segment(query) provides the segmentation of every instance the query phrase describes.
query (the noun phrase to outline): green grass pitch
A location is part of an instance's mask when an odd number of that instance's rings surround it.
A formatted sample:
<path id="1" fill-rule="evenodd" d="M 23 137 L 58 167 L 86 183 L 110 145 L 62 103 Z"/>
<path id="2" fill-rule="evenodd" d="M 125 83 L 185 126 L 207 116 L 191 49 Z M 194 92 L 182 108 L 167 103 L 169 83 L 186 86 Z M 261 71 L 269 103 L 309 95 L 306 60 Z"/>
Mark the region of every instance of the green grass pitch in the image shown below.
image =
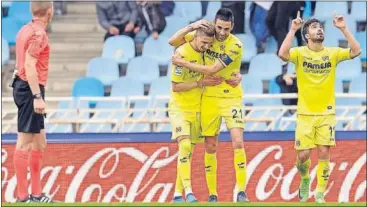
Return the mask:
<path id="1" fill-rule="evenodd" d="M 255 203 L 249 202 L 251 203 L 191 203 L 193 204 L 187 203 L 182 204 L 164 203 L 65 203 L 43 204 L 21 204 L 17 203 L 17 204 L 2 203 L 2 206 L 200 206 L 198 207 L 205 206 L 219 206 L 217 207 L 226 206 L 366 206 L 366 202 L 350 203 L 332 203 L 318 204 L 310 202 L 306 203 L 292 202 L 283 203 L 279 202 L 253 202 Z"/>

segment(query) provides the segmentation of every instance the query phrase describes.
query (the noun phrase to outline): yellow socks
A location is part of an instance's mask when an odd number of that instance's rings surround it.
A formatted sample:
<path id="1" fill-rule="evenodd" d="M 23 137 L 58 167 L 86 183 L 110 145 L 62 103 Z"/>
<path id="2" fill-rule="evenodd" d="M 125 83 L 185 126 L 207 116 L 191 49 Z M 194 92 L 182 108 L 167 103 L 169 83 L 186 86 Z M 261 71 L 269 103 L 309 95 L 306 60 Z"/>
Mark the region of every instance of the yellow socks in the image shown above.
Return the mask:
<path id="1" fill-rule="evenodd" d="M 179 147 L 178 166 L 178 172 L 179 172 L 183 188 L 187 192 L 192 192 L 191 181 L 191 165 L 190 161 L 191 151 L 191 140 L 189 139 L 184 139 L 179 142 Z"/>
<path id="2" fill-rule="evenodd" d="M 234 162 L 236 174 L 236 184 L 239 191 L 245 191 L 246 177 L 246 156 L 245 151 L 242 147 L 242 149 L 234 149 Z"/>
<path id="3" fill-rule="evenodd" d="M 184 189 L 181 179 L 179 168 L 180 159 L 178 157 L 177 162 L 177 173 L 176 178 L 175 191 L 175 195 L 173 196 L 182 196 L 182 193 Z M 191 165 L 191 161 L 192 159 L 193 153 L 195 146 L 195 144 L 191 144 L 190 157 L 190 163 Z"/>
<path id="4" fill-rule="evenodd" d="M 302 163 L 297 159 L 296 164 L 297 169 L 301 176 L 301 178 L 308 178 L 310 177 L 309 170 L 311 164 L 311 160 L 309 159 Z"/>
<path id="5" fill-rule="evenodd" d="M 324 193 L 326 189 L 329 177 L 330 170 L 329 165 L 329 160 L 318 160 L 317 173 L 317 183 L 316 192 L 319 192 Z"/>
<path id="6" fill-rule="evenodd" d="M 209 191 L 209 195 L 218 195 L 217 192 L 217 162 L 216 153 L 212 154 L 205 152 L 205 166 L 206 178 L 207 186 Z"/>

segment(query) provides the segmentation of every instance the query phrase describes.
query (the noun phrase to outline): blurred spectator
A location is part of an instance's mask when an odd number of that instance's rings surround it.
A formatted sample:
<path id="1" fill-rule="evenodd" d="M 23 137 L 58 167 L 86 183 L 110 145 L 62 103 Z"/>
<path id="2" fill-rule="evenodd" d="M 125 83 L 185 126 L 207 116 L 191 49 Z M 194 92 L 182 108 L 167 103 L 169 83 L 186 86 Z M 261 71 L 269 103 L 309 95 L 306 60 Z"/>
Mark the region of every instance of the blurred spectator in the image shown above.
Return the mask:
<path id="1" fill-rule="evenodd" d="M 288 32 L 289 24 L 291 18 L 295 19 L 298 11 L 301 11 L 301 17 L 305 3 L 306 2 L 300 1 L 287 1 L 289 2 L 281 1 L 275 1 L 270 8 L 266 21 L 270 34 L 274 37 L 278 44 L 278 51 L 280 47 Z M 302 39 L 301 30 L 296 31 L 296 35 L 298 46 L 302 46 Z"/>
<path id="2" fill-rule="evenodd" d="M 133 38 L 135 37 L 134 28 L 138 25 L 136 25 L 138 17 L 138 9 L 137 5 L 135 1 L 126 1 L 104 2 L 96 2 L 97 9 L 97 13 L 99 22 L 102 27 L 107 30 L 104 40 L 112 36 L 119 35 L 125 35 L 129 36 Z"/>
<path id="3" fill-rule="evenodd" d="M 276 82 L 279 86 L 281 90 L 281 93 L 298 93 L 297 83 L 296 74 L 294 73 L 292 74 L 282 74 L 277 76 L 276 78 Z M 286 105 L 297 105 L 297 103 L 298 99 L 296 98 L 294 99 L 282 99 L 283 104 Z"/>
<path id="4" fill-rule="evenodd" d="M 257 53 L 261 53 L 264 52 L 267 39 L 270 35 L 268 28 L 266 24 L 266 17 L 271 6 L 273 2 L 253 2 L 250 7 L 250 27 L 251 31 L 255 38 L 256 39 Z"/>
<path id="5" fill-rule="evenodd" d="M 161 11 L 160 8 L 161 3 L 159 2 L 145 1 L 137 1 L 138 6 L 139 10 L 139 21 L 138 25 L 134 30 L 135 34 L 136 33 L 140 30 L 140 28 L 146 27 L 145 28 L 149 36 L 151 34 L 154 39 L 157 39 L 159 35 L 164 29 L 166 25 L 166 23 L 164 15 Z"/>
<path id="6" fill-rule="evenodd" d="M 55 15 L 65 15 L 67 11 L 66 7 L 66 3 L 68 2 L 62 1 L 54 1 L 54 11 Z"/>
<path id="7" fill-rule="evenodd" d="M 2 17 L 7 17 L 8 15 L 9 7 L 7 6 L 3 6 L 3 4 L 1 8 L 2 12 Z"/>
<path id="8" fill-rule="evenodd" d="M 232 10 L 234 17 L 235 21 L 234 22 L 234 26 L 232 32 L 234 34 L 244 33 L 244 27 L 245 29 L 244 20 L 245 13 L 244 15 L 245 9 L 245 2 L 243 1 L 222 1 L 222 7 L 225 8 Z"/>
<path id="9" fill-rule="evenodd" d="M 202 17 L 204 17 L 206 15 L 207 11 L 208 3 L 210 2 L 206 1 L 201 1 L 202 9 Z"/>
<path id="10" fill-rule="evenodd" d="M 169 16 L 173 14 L 174 6 L 175 8 L 175 3 L 172 1 L 162 1 L 160 5 L 160 9 L 164 16 Z"/>

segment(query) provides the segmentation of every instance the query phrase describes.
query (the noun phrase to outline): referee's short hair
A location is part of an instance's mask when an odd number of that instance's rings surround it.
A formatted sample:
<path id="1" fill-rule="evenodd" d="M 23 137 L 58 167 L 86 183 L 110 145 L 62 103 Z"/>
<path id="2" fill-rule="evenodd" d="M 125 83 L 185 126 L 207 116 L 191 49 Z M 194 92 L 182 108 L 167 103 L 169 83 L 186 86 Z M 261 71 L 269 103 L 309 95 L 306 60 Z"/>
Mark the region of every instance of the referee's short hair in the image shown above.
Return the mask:
<path id="1" fill-rule="evenodd" d="M 48 10 L 53 7 L 53 2 L 51 1 L 31 1 L 30 3 L 31 13 L 34 15 L 32 16 L 41 17 L 45 16 Z"/>

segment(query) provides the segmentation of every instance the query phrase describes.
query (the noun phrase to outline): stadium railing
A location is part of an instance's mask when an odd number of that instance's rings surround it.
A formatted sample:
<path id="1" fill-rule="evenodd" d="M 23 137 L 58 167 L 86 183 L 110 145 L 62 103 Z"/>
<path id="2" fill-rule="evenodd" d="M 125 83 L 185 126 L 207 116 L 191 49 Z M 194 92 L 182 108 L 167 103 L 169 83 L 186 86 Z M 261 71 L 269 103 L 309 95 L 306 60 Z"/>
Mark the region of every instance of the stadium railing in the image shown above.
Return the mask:
<path id="1" fill-rule="evenodd" d="M 82 97 L 78 98 L 68 97 L 48 97 L 46 102 L 71 102 L 70 107 L 61 107 L 47 108 L 47 118 L 45 122 L 53 127 L 47 129 L 48 134 L 54 132 L 55 125 L 72 125 L 72 132 L 155 132 L 170 131 L 169 126 L 170 121 L 167 115 L 167 109 L 169 96 L 140 96 L 118 97 Z M 251 127 L 246 127 L 245 131 L 293 131 L 296 119 L 296 113 L 289 113 L 290 111 L 296 112 L 297 106 L 278 105 L 268 104 L 275 99 L 287 99 L 296 98 L 298 94 L 244 94 L 244 100 L 256 100 L 257 104 L 245 106 L 245 115 L 246 125 L 250 123 Z M 366 130 L 366 106 L 364 100 L 366 100 L 366 94 L 356 93 L 336 93 L 336 99 L 355 99 L 355 103 L 343 105 L 336 105 L 336 110 L 337 130 Z M 16 132 L 17 117 L 17 111 L 15 107 L 14 108 L 3 110 L 2 117 L 2 133 L 12 133 Z M 13 103 L 12 97 L 3 97 L 2 103 Z M 95 127 L 95 125 L 109 125 L 110 129 L 106 130 L 104 127 Z M 147 130 L 141 131 L 142 124 L 149 125 Z M 222 121 L 221 131 L 228 131 Z M 103 102 L 114 103 L 109 105 L 104 104 L 104 107 L 99 107 Z M 117 107 L 116 103 L 124 107 Z M 49 104 L 49 106 L 54 106 L 58 104 Z M 92 127 L 94 131 L 88 131 Z M 134 105 L 139 106 L 134 109 Z M 128 130 L 123 128 L 128 126 Z M 92 126 L 88 129 L 88 125 Z"/>

